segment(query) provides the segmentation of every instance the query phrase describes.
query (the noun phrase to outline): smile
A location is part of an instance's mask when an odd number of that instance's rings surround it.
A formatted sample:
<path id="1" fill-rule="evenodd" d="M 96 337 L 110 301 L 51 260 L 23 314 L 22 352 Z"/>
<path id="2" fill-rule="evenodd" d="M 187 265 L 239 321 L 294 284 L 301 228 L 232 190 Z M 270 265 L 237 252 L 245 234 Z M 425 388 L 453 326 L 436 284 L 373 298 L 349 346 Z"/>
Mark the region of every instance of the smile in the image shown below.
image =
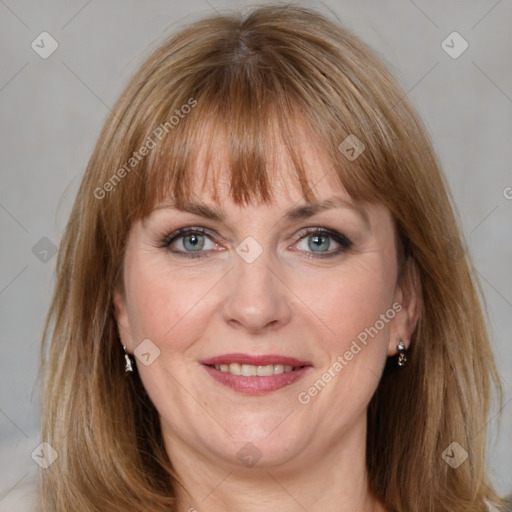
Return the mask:
<path id="1" fill-rule="evenodd" d="M 209 365 L 222 372 L 226 372 L 235 375 L 240 375 L 248 377 L 252 376 L 263 377 L 281 374 L 295 371 L 302 367 L 294 367 L 290 365 L 277 364 L 257 365 L 233 363 L 229 364 L 223 364 Z"/>
<path id="2" fill-rule="evenodd" d="M 312 369 L 313 365 L 307 361 L 301 360 L 291 357 L 273 354 L 260 355 L 238 354 L 226 354 L 207 359 L 199 362 L 213 379 L 224 386 L 228 387 L 237 392 L 248 395 L 261 395 L 278 390 L 296 382 Z"/>

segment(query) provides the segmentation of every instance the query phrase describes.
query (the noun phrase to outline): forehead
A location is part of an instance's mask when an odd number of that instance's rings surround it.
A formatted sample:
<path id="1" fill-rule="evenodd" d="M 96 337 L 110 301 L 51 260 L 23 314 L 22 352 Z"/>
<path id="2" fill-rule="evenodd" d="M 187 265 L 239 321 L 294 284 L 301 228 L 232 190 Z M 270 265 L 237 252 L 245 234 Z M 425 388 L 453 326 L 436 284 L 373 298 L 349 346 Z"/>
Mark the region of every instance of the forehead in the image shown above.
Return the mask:
<path id="1" fill-rule="evenodd" d="M 227 222 L 227 218 L 243 221 L 244 212 L 239 209 L 247 205 L 251 208 L 247 215 L 253 215 L 257 212 L 253 209 L 264 206 L 266 211 L 273 211 L 281 220 L 290 222 L 307 219 L 321 212 L 341 208 L 358 214 L 368 228 L 371 223 L 369 205 L 362 202 L 354 202 L 343 185 L 326 151 L 322 149 L 315 137 L 310 134 L 300 134 L 300 141 L 301 160 L 311 192 L 309 198 L 305 197 L 295 173 L 295 164 L 285 148 L 276 147 L 276 152 L 267 159 L 265 173 L 271 177 L 270 191 L 270 200 L 261 202 L 253 195 L 249 201 L 242 205 L 233 201 L 231 190 L 232 172 L 229 168 L 229 155 L 225 139 L 216 146 L 217 152 L 207 161 L 203 147 L 199 151 L 191 174 L 192 182 L 185 201 L 178 202 L 170 195 L 155 206 L 155 212 L 165 209 L 174 209 L 219 222 Z"/>
<path id="2" fill-rule="evenodd" d="M 287 145 L 278 134 L 271 143 L 263 149 L 263 165 L 259 168 L 233 168 L 232 159 L 233 148 L 225 135 L 213 127 L 209 127 L 209 132 L 198 138 L 189 171 L 190 182 L 187 192 L 187 202 L 213 203 L 222 205 L 233 200 L 233 175 L 238 172 L 238 179 L 246 183 L 251 190 L 254 183 L 267 182 L 271 200 L 264 202 L 285 207 L 291 204 L 317 202 L 334 194 L 350 202 L 350 197 L 342 184 L 328 153 L 323 147 L 320 139 L 299 122 L 292 133 Z M 305 174 L 307 185 L 311 192 L 310 201 L 305 198 L 297 172 L 297 162 L 294 157 L 299 159 Z M 163 200 L 155 205 L 156 208 L 173 203 L 174 197 L 170 192 Z M 257 194 L 253 194 L 247 203 L 258 205 L 261 199 Z"/>

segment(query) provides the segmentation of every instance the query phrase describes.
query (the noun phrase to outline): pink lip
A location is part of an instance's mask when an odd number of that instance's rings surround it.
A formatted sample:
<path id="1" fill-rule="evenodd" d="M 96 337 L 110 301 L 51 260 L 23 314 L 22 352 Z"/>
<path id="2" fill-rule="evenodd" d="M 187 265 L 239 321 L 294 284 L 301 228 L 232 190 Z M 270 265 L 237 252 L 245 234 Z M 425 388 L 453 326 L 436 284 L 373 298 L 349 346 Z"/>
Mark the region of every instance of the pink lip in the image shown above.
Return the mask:
<path id="1" fill-rule="evenodd" d="M 234 363 L 261 366 L 272 364 L 281 364 L 295 367 L 306 366 L 313 366 L 310 362 L 299 360 L 295 358 L 278 355 L 274 355 L 270 354 L 266 355 L 253 355 L 238 353 L 232 353 L 213 357 L 200 361 L 201 364 L 208 365 L 229 364 Z"/>
<path id="2" fill-rule="evenodd" d="M 250 395 L 260 395 L 280 389 L 295 382 L 303 377 L 312 367 L 310 363 L 293 358 L 275 355 L 267 355 L 255 356 L 244 354 L 226 354 L 201 361 L 206 371 L 218 382 L 229 387 L 235 391 Z M 232 363 L 256 365 L 280 364 L 292 366 L 298 368 L 290 372 L 287 372 L 270 376 L 248 376 L 235 375 L 216 369 L 209 365 L 230 364 Z"/>

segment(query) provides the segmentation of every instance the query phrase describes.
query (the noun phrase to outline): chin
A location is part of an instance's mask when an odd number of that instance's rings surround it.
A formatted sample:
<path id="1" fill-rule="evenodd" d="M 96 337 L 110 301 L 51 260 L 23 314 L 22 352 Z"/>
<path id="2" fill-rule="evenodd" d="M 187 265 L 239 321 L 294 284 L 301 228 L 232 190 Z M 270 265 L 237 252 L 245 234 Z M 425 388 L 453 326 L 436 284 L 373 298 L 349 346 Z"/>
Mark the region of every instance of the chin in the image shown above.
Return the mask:
<path id="1" fill-rule="evenodd" d="M 281 466 L 285 466 L 302 454 L 309 444 L 309 436 L 303 431 L 284 429 L 278 432 L 280 428 L 278 422 L 272 422 L 272 427 L 268 422 L 263 425 L 247 425 L 246 428 L 234 427 L 230 430 L 234 437 L 226 435 L 222 443 L 215 446 L 214 452 L 213 457 L 223 459 L 228 465 L 243 466 L 250 468 L 273 468 Z"/>

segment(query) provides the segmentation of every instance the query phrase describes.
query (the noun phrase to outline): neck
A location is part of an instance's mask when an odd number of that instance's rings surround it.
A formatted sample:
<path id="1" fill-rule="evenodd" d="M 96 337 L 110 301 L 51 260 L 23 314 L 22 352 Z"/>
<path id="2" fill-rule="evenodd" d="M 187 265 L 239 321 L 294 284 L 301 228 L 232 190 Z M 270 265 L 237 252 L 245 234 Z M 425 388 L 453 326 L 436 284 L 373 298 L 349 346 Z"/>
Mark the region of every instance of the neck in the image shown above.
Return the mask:
<path id="1" fill-rule="evenodd" d="M 272 509 L 284 512 L 351 512 L 355 510 L 362 512 L 386 512 L 385 508 L 372 496 L 369 490 L 365 459 L 366 417 L 349 432 L 327 447 L 321 442 L 311 444 L 301 453 L 282 465 L 269 465 L 264 463 L 264 453 L 262 460 L 250 468 L 208 457 L 170 437 L 165 437 L 168 452 L 181 485 L 177 486 L 178 507 L 176 512 L 224 512 L 228 510 L 243 510 L 247 512 L 267 512 Z"/>

